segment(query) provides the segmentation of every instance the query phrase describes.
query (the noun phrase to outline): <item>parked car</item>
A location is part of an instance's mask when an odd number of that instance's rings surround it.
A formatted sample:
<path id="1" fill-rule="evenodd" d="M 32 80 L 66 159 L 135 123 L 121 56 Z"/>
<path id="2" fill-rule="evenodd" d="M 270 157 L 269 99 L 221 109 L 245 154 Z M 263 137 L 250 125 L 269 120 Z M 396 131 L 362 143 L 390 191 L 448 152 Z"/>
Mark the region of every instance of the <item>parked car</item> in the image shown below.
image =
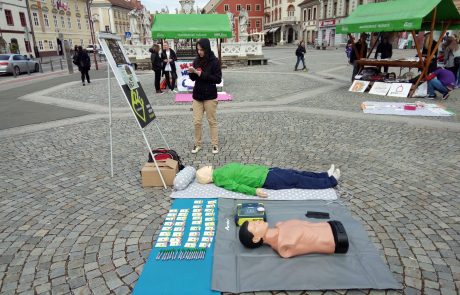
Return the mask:
<path id="1" fill-rule="evenodd" d="M 22 73 L 28 73 L 27 65 L 30 72 L 39 72 L 39 63 L 36 61 L 22 55 L 18 54 L 0 54 L 0 73 L 6 73 L 19 75 Z"/>

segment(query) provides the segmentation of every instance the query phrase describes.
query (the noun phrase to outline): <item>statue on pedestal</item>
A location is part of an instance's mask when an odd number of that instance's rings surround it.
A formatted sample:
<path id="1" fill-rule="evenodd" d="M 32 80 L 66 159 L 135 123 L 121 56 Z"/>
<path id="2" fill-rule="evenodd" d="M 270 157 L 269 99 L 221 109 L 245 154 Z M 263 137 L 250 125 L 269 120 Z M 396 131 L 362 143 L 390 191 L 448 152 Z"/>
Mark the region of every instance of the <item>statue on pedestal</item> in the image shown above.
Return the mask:
<path id="1" fill-rule="evenodd" d="M 128 14 L 128 15 L 130 19 L 130 31 L 133 35 L 135 34 L 139 34 L 138 25 L 138 13 L 136 9 L 132 9 Z"/>

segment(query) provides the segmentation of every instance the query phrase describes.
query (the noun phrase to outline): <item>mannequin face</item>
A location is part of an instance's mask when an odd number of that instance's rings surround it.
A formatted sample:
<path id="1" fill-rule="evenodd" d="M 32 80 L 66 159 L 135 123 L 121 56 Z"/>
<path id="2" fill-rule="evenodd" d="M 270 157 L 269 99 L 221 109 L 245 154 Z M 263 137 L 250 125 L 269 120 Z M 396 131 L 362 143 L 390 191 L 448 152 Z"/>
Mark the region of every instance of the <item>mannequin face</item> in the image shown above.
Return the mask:
<path id="1" fill-rule="evenodd" d="M 199 183 L 203 184 L 207 184 L 212 182 L 213 180 L 212 178 L 213 170 L 212 166 L 206 166 L 197 170 L 196 174 L 197 180 Z"/>
<path id="2" fill-rule="evenodd" d="M 254 244 L 255 243 L 259 242 L 261 238 L 263 238 L 269 228 L 268 223 L 260 220 L 256 221 L 250 221 L 248 224 L 248 231 L 252 233 L 254 235 L 253 240 Z"/>

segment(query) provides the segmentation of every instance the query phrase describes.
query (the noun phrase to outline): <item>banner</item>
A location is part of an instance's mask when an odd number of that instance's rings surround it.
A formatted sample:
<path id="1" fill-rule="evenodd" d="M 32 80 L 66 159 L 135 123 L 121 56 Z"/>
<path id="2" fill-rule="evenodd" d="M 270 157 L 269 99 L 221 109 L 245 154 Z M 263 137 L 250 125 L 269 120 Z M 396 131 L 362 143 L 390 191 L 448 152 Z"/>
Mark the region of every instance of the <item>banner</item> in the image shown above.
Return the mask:
<path id="1" fill-rule="evenodd" d="M 378 82 L 374 82 L 374 83 L 370 91 L 369 90 L 369 94 L 381 95 L 383 96 L 387 95 L 387 94 L 391 87 L 391 83 Z"/>
<path id="2" fill-rule="evenodd" d="M 391 87 L 387 95 L 387 96 L 398 97 L 407 97 L 409 93 L 412 86 L 412 84 L 410 83 L 393 83 L 392 82 Z"/>
<path id="3" fill-rule="evenodd" d="M 189 92 L 193 91 L 193 88 L 195 84 L 195 82 L 190 79 L 189 76 L 188 68 L 193 66 L 193 61 L 191 60 L 179 60 L 175 62 L 176 67 L 177 79 L 177 87 L 179 92 Z M 221 83 L 216 85 L 216 87 L 221 88 L 223 87 L 223 78 Z"/>
<path id="4" fill-rule="evenodd" d="M 99 42 L 103 50 L 114 75 L 124 94 L 141 128 L 145 127 L 156 118 L 152 107 L 146 95 L 124 50 L 123 46 L 119 37 L 109 34 L 101 34 L 99 36 Z"/>
<path id="5" fill-rule="evenodd" d="M 350 88 L 349 87 L 349 91 L 354 92 L 359 92 L 363 93 L 367 88 L 370 82 L 368 81 L 358 80 L 354 80 L 354 81 Z"/>

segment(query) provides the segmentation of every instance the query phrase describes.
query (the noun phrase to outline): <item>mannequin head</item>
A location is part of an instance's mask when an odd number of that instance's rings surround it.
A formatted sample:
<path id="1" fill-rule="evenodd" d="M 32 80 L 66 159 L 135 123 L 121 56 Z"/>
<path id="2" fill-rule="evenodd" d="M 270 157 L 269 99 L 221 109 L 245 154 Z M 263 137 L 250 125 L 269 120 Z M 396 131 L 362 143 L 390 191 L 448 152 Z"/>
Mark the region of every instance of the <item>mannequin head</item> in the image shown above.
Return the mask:
<path id="1" fill-rule="evenodd" d="M 212 166 L 206 166 L 197 170 L 196 174 L 196 178 L 198 182 L 198 183 L 205 184 L 211 183 L 213 182 L 212 173 L 213 175 L 213 170 Z"/>
<path id="2" fill-rule="evenodd" d="M 252 222 L 245 221 L 240 228 L 239 233 L 239 237 L 240 241 L 245 247 L 250 248 L 256 248 L 260 247 L 263 243 L 263 238 L 267 232 L 269 227 L 267 222 L 261 221 L 250 221 Z"/>

